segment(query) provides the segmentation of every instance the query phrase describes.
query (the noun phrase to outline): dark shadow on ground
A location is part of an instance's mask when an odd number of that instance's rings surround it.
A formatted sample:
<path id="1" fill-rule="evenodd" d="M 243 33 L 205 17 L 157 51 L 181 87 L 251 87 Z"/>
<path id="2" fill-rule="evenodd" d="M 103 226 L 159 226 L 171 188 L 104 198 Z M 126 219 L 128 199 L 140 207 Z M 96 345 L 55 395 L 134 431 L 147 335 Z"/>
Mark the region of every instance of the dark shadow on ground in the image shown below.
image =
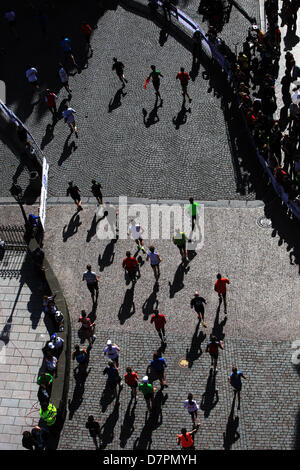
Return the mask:
<path id="1" fill-rule="evenodd" d="M 216 375 L 214 374 L 212 369 L 210 369 L 210 371 L 206 386 L 206 390 L 202 396 L 200 407 L 204 412 L 204 418 L 208 418 L 211 411 L 217 404 L 219 400 L 218 391 L 217 389 L 216 391 Z"/>
<path id="2" fill-rule="evenodd" d="M 111 413 L 108 417 L 105 423 L 101 428 L 102 436 L 102 440 L 101 449 L 105 449 L 107 445 L 108 444 L 112 442 L 114 438 L 114 429 L 119 418 L 119 411 L 120 403 L 116 401 L 115 405 L 112 412 Z"/>
<path id="3" fill-rule="evenodd" d="M 118 317 L 121 325 L 125 323 L 125 321 L 129 318 L 135 313 L 134 294 L 134 286 L 130 287 L 132 288 L 126 290 L 125 296 L 122 304 L 119 310 Z"/>
<path id="4" fill-rule="evenodd" d="M 174 276 L 173 283 L 169 282 L 169 284 L 170 298 L 174 298 L 175 294 L 184 288 L 184 282 L 183 284 L 184 276 L 184 275 L 188 273 L 190 269 L 190 267 L 185 265 L 187 264 L 185 263 L 180 263 L 180 264 L 177 269 Z"/>
<path id="5" fill-rule="evenodd" d="M 131 399 L 128 404 L 125 415 L 124 416 L 123 424 L 121 425 L 120 440 L 120 446 L 121 448 L 125 448 L 128 440 L 130 438 L 134 431 L 135 411 L 136 406 L 137 402 L 131 397 Z"/>
<path id="6" fill-rule="evenodd" d="M 63 242 L 65 242 L 71 237 L 78 232 L 78 229 L 81 224 L 82 226 L 82 222 L 80 222 L 80 216 L 78 212 L 77 212 L 75 213 L 74 213 L 69 222 L 68 226 L 66 225 L 64 226 L 62 235 L 63 237 Z"/>
<path id="7" fill-rule="evenodd" d="M 65 160 L 66 160 L 71 156 L 72 152 L 75 152 L 78 147 L 73 139 L 70 144 L 69 141 L 69 140 L 73 133 L 70 133 L 66 139 L 61 156 L 60 157 L 58 162 L 58 166 L 61 166 Z"/>
<path id="8" fill-rule="evenodd" d="M 113 263 L 115 255 L 114 251 L 116 242 L 117 242 L 117 239 L 112 239 L 106 246 L 103 252 L 102 257 L 99 253 L 98 262 L 100 272 L 104 271 L 105 268 L 110 266 Z"/>
<path id="9" fill-rule="evenodd" d="M 152 441 L 152 435 L 153 431 L 157 429 L 161 425 L 163 421 L 162 411 L 162 407 L 168 398 L 168 394 L 163 395 L 162 391 L 158 390 L 156 394 L 154 399 L 153 406 L 153 410 L 149 417 L 149 412 L 147 411 L 146 415 L 145 424 L 143 428 L 139 437 L 135 441 L 133 445 L 133 449 L 147 449 L 147 450 L 151 449 Z"/>
<path id="10" fill-rule="evenodd" d="M 221 303 L 219 303 L 216 313 L 216 318 L 215 316 L 214 324 L 212 330 L 212 335 L 216 336 L 218 341 L 224 339 L 225 335 L 223 332 L 223 329 L 227 321 L 227 317 L 225 316 L 223 320 L 220 322 L 219 323 L 219 318 Z"/>
<path id="11" fill-rule="evenodd" d="M 102 394 L 100 400 L 101 412 L 104 413 L 110 404 L 111 403 L 112 403 L 115 398 L 114 392 L 112 390 L 108 384 L 108 382 L 106 382 L 106 384 L 102 392 Z"/>
<path id="12" fill-rule="evenodd" d="M 80 372 L 78 366 L 74 369 L 74 377 L 76 384 L 73 393 L 72 400 L 69 399 L 68 403 L 69 415 L 67 419 L 72 420 L 75 413 L 78 410 L 82 403 L 85 387 L 85 383 L 87 376 L 87 374 Z"/>
<path id="13" fill-rule="evenodd" d="M 186 359 L 188 362 L 188 367 L 190 368 L 192 367 L 195 360 L 199 359 L 203 352 L 201 346 L 207 335 L 202 332 L 201 330 L 199 334 L 198 333 L 200 325 L 200 322 L 198 322 L 194 333 L 192 339 L 190 349 L 186 349 Z"/>
<path id="14" fill-rule="evenodd" d="M 177 115 L 178 116 L 173 117 L 172 121 L 174 125 L 176 130 L 177 130 L 183 125 L 187 122 L 187 114 L 190 113 L 191 115 L 191 108 L 186 108 L 185 104 L 186 104 L 184 99 L 180 110 Z"/>
<path id="15" fill-rule="evenodd" d="M 159 301 L 158 301 L 157 297 L 157 293 L 159 290 L 159 285 L 155 284 L 153 288 L 153 290 L 150 295 L 145 301 L 142 307 L 143 317 L 144 321 L 148 320 L 149 316 L 153 314 L 153 310 L 158 308 Z"/>
<path id="16" fill-rule="evenodd" d="M 224 450 L 230 450 L 233 444 L 240 438 L 240 434 L 237 430 L 239 425 L 239 418 L 238 416 L 234 417 L 234 412 L 236 395 L 234 394 L 230 415 L 229 415 L 227 423 L 226 430 L 223 434 L 223 444 Z"/>
<path id="17" fill-rule="evenodd" d="M 110 113 L 114 110 L 120 107 L 122 104 L 121 98 L 125 97 L 127 94 L 127 92 L 123 92 L 124 88 L 123 86 L 119 89 L 118 89 L 113 99 L 111 99 L 109 104 L 108 107 L 108 112 Z"/>
<path id="18" fill-rule="evenodd" d="M 159 122 L 158 109 L 162 107 L 162 101 L 158 106 L 158 101 L 156 98 L 155 104 L 152 110 L 151 110 L 148 115 L 148 111 L 144 108 L 142 109 L 143 117 L 143 122 L 146 128 L 148 128 L 153 125 Z"/>

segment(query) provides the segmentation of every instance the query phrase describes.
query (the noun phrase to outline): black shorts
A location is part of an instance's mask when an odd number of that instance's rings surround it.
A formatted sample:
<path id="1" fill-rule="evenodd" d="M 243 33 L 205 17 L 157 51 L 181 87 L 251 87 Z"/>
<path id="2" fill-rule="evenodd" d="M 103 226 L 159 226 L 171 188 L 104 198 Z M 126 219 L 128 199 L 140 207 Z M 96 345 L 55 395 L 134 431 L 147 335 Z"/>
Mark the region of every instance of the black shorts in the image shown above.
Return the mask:
<path id="1" fill-rule="evenodd" d="M 156 80 L 154 81 L 153 82 L 153 86 L 156 91 L 158 91 L 160 86 L 160 80 Z"/>
<path id="2" fill-rule="evenodd" d="M 147 401 L 154 397 L 154 393 L 150 394 L 144 395 L 144 399 Z"/>
<path id="3" fill-rule="evenodd" d="M 97 293 L 99 290 L 98 282 L 91 284 L 87 284 L 87 286 L 92 295 L 93 295 L 95 291 L 95 289 Z"/>

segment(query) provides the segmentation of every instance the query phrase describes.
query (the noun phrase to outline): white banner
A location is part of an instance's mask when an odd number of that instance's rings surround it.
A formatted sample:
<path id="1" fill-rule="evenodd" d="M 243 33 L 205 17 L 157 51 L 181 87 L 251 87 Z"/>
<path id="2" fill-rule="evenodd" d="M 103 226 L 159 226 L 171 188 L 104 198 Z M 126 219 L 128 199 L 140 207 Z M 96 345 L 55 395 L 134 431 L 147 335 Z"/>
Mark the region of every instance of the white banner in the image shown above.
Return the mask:
<path id="1" fill-rule="evenodd" d="M 47 193 L 48 177 L 49 165 L 44 156 L 43 161 L 42 184 L 41 187 L 40 204 L 40 208 L 39 215 L 41 223 L 43 227 L 43 230 L 45 230 L 46 210 L 47 197 Z"/>

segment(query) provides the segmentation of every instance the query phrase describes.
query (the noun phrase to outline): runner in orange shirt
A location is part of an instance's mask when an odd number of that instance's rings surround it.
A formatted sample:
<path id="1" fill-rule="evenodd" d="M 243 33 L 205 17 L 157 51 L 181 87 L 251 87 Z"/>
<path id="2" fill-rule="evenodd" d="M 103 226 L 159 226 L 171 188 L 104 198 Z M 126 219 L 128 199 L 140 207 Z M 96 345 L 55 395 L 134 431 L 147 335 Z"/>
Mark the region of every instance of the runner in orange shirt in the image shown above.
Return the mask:
<path id="1" fill-rule="evenodd" d="M 186 72 L 185 71 L 184 67 L 181 67 L 180 70 L 181 71 L 177 73 L 176 79 L 179 79 L 181 83 L 183 97 L 184 95 L 184 101 L 185 99 L 185 95 L 188 97 L 189 101 L 190 104 L 192 100 L 187 90 L 188 83 L 190 79 L 190 77 L 188 73 Z"/>
<path id="2" fill-rule="evenodd" d="M 230 281 L 226 278 L 222 277 L 220 273 L 218 273 L 217 276 L 217 280 L 214 285 L 214 290 L 218 293 L 220 305 L 223 297 L 224 303 L 224 313 L 227 314 L 226 292 L 226 284 L 230 284 Z"/>

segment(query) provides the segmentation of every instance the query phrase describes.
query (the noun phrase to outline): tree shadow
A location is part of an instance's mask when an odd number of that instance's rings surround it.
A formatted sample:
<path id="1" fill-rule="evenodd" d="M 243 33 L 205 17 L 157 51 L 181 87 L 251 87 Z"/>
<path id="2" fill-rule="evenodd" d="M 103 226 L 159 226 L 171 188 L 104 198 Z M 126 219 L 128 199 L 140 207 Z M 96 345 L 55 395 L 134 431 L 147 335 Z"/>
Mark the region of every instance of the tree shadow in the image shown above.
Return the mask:
<path id="1" fill-rule="evenodd" d="M 170 298 L 174 298 L 175 294 L 184 288 L 184 282 L 183 284 L 184 276 L 184 275 L 188 273 L 190 269 L 190 267 L 185 265 L 186 264 L 181 263 L 178 267 L 176 271 L 174 276 L 173 283 L 169 282 L 169 284 Z"/>
<path id="2" fill-rule="evenodd" d="M 72 401 L 70 398 L 68 401 L 69 416 L 69 420 L 72 420 L 75 413 L 78 410 L 82 403 L 85 387 L 85 382 L 88 375 L 89 374 L 83 373 L 81 372 L 77 366 L 73 371 L 74 377 L 76 384 L 73 392 Z"/>
<path id="3" fill-rule="evenodd" d="M 218 389 L 217 391 L 215 387 L 216 385 L 216 376 L 213 372 L 211 368 L 210 371 L 206 386 L 206 390 L 202 396 L 200 407 L 204 412 L 204 416 L 205 418 L 209 417 L 209 415 L 211 411 L 217 404 L 219 400 Z"/>
<path id="4" fill-rule="evenodd" d="M 102 272 L 105 268 L 110 266 L 113 263 L 115 255 L 114 251 L 116 242 L 117 242 L 117 239 L 111 239 L 111 240 L 106 246 L 103 252 L 102 257 L 99 253 L 98 262 L 100 272 Z"/>
<path id="5" fill-rule="evenodd" d="M 69 140 L 72 134 L 73 133 L 70 133 L 67 138 L 64 145 L 63 150 L 58 162 L 58 166 L 61 166 L 65 160 L 67 160 L 70 156 L 78 147 L 79 146 L 76 146 L 74 139 L 69 145 Z"/>
<path id="6" fill-rule="evenodd" d="M 125 296 L 122 304 L 119 310 L 118 315 L 119 320 L 121 325 L 125 323 L 125 321 L 129 318 L 135 313 L 134 294 L 134 284 L 131 288 L 126 290 Z"/>
<path id="7" fill-rule="evenodd" d="M 148 111 L 144 108 L 142 109 L 143 117 L 143 122 L 146 128 L 148 128 L 153 125 L 159 122 L 158 109 L 162 107 L 162 101 L 158 106 L 158 99 L 156 98 L 155 104 L 153 109 L 150 112 L 147 118 Z"/>
<path id="8" fill-rule="evenodd" d="M 162 411 L 162 407 L 168 398 L 168 394 L 163 395 L 162 391 L 160 389 L 156 394 L 153 403 L 153 410 L 149 417 L 148 416 L 149 412 L 146 413 L 146 417 L 145 424 L 143 428 L 139 437 L 135 441 L 133 445 L 133 450 L 140 449 L 147 449 L 147 450 L 151 449 L 152 441 L 152 432 L 156 429 L 162 424 L 163 420 Z"/>
<path id="9" fill-rule="evenodd" d="M 184 99 L 180 110 L 177 115 L 178 116 L 173 117 L 172 121 L 174 125 L 176 130 L 177 130 L 183 125 L 187 122 L 187 114 L 190 113 L 191 113 L 191 108 L 189 108 L 187 109 L 185 105 L 185 99 Z"/>
<path id="10" fill-rule="evenodd" d="M 150 295 L 145 301 L 142 307 L 143 317 L 144 321 L 148 320 L 149 316 L 153 314 L 153 310 L 158 308 L 159 301 L 158 301 L 157 297 L 157 293 L 159 290 L 159 285 L 155 284 L 153 288 L 153 290 Z"/>
<path id="11" fill-rule="evenodd" d="M 123 424 L 121 426 L 120 437 L 120 446 L 121 448 L 125 448 L 128 440 L 130 438 L 134 431 L 135 411 L 137 401 L 136 403 L 131 396 L 131 399 L 128 404 L 125 415 L 124 416 Z M 133 402 L 134 401 L 134 403 L 132 407 L 131 406 Z"/>
<path id="12" fill-rule="evenodd" d="M 71 218 L 67 227 L 67 225 L 64 226 L 62 235 L 63 237 L 63 242 L 65 242 L 71 237 L 78 232 L 78 229 L 81 224 L 82 226 L 82 222 L 80 222 L 80 217 L 78 213 L 76 211 Z"/>
<path id="13" fill-rule="evenodd" d="M 206 333 L 205 335 L 201 330 L 198 336 L 198 332 L 200 325 L 200 320 L 197 324 L 195 331 L 192 338 L 190 349 L 186 349 L 186 359 L 188 362 L 188 367 L 191 369 L 195 360 L 199 359 L 203 352 L 201 346 L 206 337 Z"/>
<path id="14" fill-rule="evenodd" d="M 234 394 L 231 410 L 230 414 L 227 421 L 226 430 L 223 434 L 223 444 L 224 450 L 230 450 L 233 444 L 240 438 L 240 434 L 237 430 L 239 425 L 239 418 L 237 415 L 234 419 L 234 414 L 235 404 L 236 394 Z"/>
<path id="15" fill-rule="evenodd" d="M 120 107 L 122 104 L 121 98 L 126 96 L 127 94 L 127 92 L 123 92 L 124 85 L 119 89 L 118 89 L 113 99 L 111 99 L 109 104 L 108 107 L 108 112 L 110 113 L 114 110 Z"/>
<path id="16" fill-rule="evenodd" d="M 101 427 L 102 433 L 102 440 L 101 449 L 105 449 L 105 448 L 109 443 L 113 442 L 114 436 L 114 429 L 119 418 L 119 410 L 120 404 L 117 400 L 116 402 L 112 412 L 108 417 L 106 420 L 105 424 Z"/>

